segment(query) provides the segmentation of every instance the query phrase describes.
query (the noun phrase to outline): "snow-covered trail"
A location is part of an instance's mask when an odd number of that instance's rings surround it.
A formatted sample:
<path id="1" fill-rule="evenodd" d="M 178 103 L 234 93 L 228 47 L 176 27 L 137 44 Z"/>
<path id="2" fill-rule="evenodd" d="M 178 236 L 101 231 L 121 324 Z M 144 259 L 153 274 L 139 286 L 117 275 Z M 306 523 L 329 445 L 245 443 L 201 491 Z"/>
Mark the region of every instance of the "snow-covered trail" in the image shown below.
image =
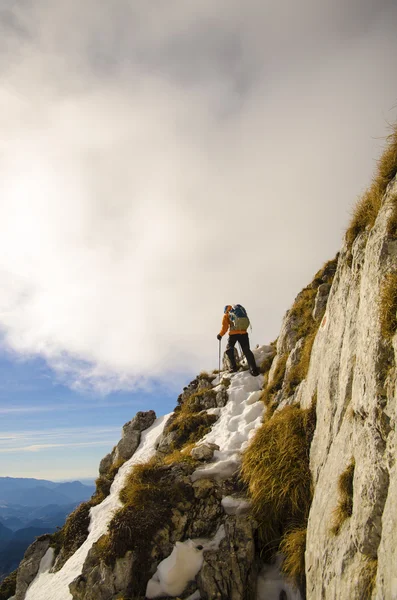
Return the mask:
<path id="1" fill-rule="evenodd" d="M 192 476 L 193 481 L 204 478 L 224 479 L 230 477 L 238 470 L 241 463 L 241 453 L 247 446 L 256 429 L 261 425 L 265 408 L 261 398 L 264 376 L 253 377 L 248 371 L 243 371 L 231 376 L 228 392 L 229 399 L 224 408 L 211 409 L 207 412 L 219 415 L 219 419 L 215 423 L 210 432 L 197 444 L 212 443 L 219 445 L 219 451 L 215 451 L 213 461 L 197 469 Z"/>
<path id="2" fill-rule="evenodd" d="M 115 511 L 121 507 L 121 503 L 119 499 L 119 494 L 131 469 L 134 464 L 148 461 L 155 452 L 155 445 L 162 432 L 169 415 L 165 415 L 157 419 L 150 428 L 142 432 L 140 445 L 130 460 L 122 466 L 116 476 L 111 488 L 109 496 L 100 504 L 91 509 L 91 519 L 88 537 L 82 545 L 65 564 L 58 573 L 48 573 L 51 561 L 53 550 L 49 549 L 41 562 L 39 573 L 28 589 L 24 600 L 72 600 L 72 596 L 69 591 L 69 585 L 77 576 L 81 574 L 84 562 L 91 547 L 107 530 L 108 525 Z"/>

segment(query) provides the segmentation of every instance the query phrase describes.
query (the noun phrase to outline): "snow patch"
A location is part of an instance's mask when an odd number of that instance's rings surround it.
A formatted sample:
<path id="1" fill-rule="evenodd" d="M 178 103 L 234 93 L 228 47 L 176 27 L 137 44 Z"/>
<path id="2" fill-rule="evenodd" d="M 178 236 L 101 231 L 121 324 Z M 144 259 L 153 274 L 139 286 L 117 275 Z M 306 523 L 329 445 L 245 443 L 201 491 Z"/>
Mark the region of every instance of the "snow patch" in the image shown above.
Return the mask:
<path id="1" fill-rule="evenodd" d="M 265 564 L 262 569 L 258 577 L 257 584 L 257 591 L 256 600 L 279 600 L 283 591 L 285 600 L 302 600 L 300 592 L 291 585 L 286 579 L 280 570 L 283 558 L 279 556 L 274 564 L 272 565 Z"/>
<path id="2" fill-rule="evenodd" d="M 226 496 L 222 498 L 221 503 L 224 510 L 228 515 L 237 515 L 247 513 L 251 507 L 251 503 L 247 499 L 230 496 Z"/>
<path id="3" fill-rule="evenodd" d="M 219 451 L 215 451 L 212 461 L 194 471 L 191 477 L 193 482 L 203 478 L 212 478 L 220 480 L 233 476 L 240 466 L 241 462 L 241 453 L 247 446 L 256 429 L 261 425 L 265 408 L 260 399 L 262 392 L 263 376 L 254 377 L 247 371 L 241 371 L 230 377 L 230 385 L 228 389 L 229 399 L 225 407 L 221 409 L 219 418 L 210 431 L 198 444 L 215 443 L 220 447 Z"/>
<path id="4" fill-rule="evenodd" d="M 152 599 L 166 595 L 174 597 L 182 594 L 189 582 L 193 580 L 202 567 L 203 561 L 203 546 L 197 546 L 191 539 L 184 542 L 176 542 L 172 553 L 158 565 L 157 571 L 147 584 L 146 597 Z"/>
<path id="5" fill-rule="evenodd" d="M 204 538 L 200 538 L 183 542 L 176 542 L 172 553 L 165 559 L 159 563 L 156 572 L 147 584 L 146 597 L 149 599 L 160 597 L 166 595 L 173 597 L 182 594 L 188 583 L 194 579 L 201 568 L 203 563 L 203 552 L 209 550 L 218 550 L 221 542 L 226 535 L 225 526 L 221 525 L 212 539 Z M 188 596 L 193 600 L 200 597 L 200 592 L 195 592 L 196 595 Z"/>

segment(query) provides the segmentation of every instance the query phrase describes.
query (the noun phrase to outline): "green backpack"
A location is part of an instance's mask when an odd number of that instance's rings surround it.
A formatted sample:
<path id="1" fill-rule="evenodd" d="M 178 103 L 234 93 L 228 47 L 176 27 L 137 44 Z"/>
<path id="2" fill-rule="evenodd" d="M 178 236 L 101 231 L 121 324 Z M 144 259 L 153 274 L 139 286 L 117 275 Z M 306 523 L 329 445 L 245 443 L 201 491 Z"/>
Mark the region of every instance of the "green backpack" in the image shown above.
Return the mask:
<path id="1" fill-rule="evenodd" d="M 247 313 L 244 307 L 238 304 L 233 306 L 229 313 L 230 324 L 231 322 L 230 329 L 231 331 L 235 330 L 240 331 L 247 331 L 250 325 L 250 321 L 248 317 Z"/>

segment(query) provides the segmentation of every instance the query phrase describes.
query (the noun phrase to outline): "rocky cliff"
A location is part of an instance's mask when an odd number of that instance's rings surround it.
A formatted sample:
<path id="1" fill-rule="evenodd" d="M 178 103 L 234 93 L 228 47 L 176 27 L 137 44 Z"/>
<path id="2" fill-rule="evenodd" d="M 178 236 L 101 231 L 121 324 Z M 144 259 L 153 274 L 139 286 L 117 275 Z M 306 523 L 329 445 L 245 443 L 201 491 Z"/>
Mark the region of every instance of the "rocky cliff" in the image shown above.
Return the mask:
<path id="1" fill-rule="evenodd" d="M 170 597 L 185 599 L 230 600 L 358 599 L 397 600 L 396 422 L 397 280 L 397 140 L 393 136 L 373 185 L 358 205 L 340 253 L 317 273 L 311 283 L 300 293 L 285 316 L 277 342 L 254 350 L 261 375 L 254 379 L 242 363 L 240 373 L 203 373 L 184 389 L 172 414 L 158 419 L 153 412 L 139 414 L 124 427 L 121 443 L 101 463 L 95 496 L 71 515 L 61 533 L 39 539 L 28 551 L 18 570 L 15 600 L 119 600 Z M 8 582 L 0 598 L 7 598 L 12 585 Z"/>

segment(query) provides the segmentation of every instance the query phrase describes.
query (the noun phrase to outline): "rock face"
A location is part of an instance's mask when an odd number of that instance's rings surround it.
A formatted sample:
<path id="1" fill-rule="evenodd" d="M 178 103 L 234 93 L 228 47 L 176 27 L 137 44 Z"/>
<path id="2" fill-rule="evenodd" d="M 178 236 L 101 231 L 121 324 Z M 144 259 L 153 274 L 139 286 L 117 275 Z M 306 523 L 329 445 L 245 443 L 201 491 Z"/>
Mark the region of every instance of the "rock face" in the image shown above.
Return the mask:
<path id="1" fill-rule="evenodd" d="M 256 600 L 256 585 L 259 569 L 259 560 L 256 556 L 255 542 L 254 538 L 257 527 L 254 521 L 241 516 L 230 516 L 225 519 L 224 525 L 225 529 L 225 536 L 220 543 L 219 550 L 204 552 L 204 562 L 198 578 L 198 586 L 201 596 L 205 600 L 239 600 L 243 598 L 247 600 Z"/>
<path id="2" fill-rule="evenodd" d="M 30 584 L 31 584 L 37 573 L 42 559 L 46 553 L 50 545 L 50 536 L 41 536 L 28 548 L 18 569 L 18 573 L 15 597 L 15 600 L 24 600 L 26 592 Z"/>
<path id="3" fill-rule="evenodd" d="M 317 395 L 317 425 L 311 449 L 311 467 L 315 489 L 308 525 L 306 557 L 307 595 L 309 599 L 355 600 L 372 597 L 378 600 L 397 598 L 397 513 L 395 504 L 397 488 L 395 420 L 396 416 L 396 364 L 397 336 L 389 343 L 382 335 L 380 326 L 381 290 L 385 275 L 397 271 L 397 240 L 388 236 L 387 229 L 397 188 L 395 181 L 389 189 L 373 229 L 358 236 L 351 251 L 347 247 L 343 248 L 323 319 L 312 350 L 309 373 L 300 393 L 301 406 L 308 406 L 313 396 Z M 342 524 L 338 535 L 331 534 L 331 530 L 339 500 L 338 480 L 353 458 L 355 462 L 353 485 L 353 513 Z M 371 575 L 376 573 L 376 583 L 371 596 Z"/>

